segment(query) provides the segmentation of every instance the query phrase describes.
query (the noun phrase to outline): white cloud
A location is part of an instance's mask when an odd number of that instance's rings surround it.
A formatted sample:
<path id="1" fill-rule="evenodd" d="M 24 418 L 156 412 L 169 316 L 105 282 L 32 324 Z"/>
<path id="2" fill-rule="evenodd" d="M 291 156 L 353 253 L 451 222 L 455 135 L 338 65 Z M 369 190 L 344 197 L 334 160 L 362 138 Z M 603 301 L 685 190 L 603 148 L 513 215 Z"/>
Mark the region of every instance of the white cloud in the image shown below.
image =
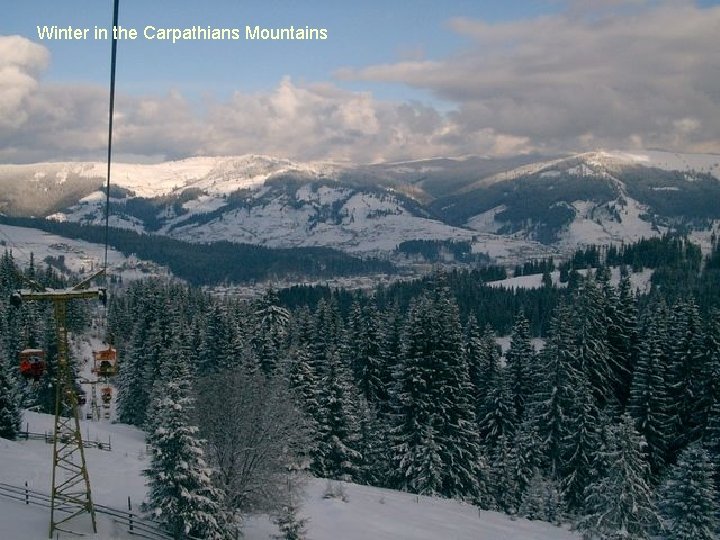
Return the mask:
<path id="1" fill-rule="evenodd" d="M 344 79 L 401 83 L 433 91 L 438 97 L 458 103 L 458 112 L 452 117 L 466 136 L 489 127 L 506 136 L 525 137 L 536 148 L 552 150 L 584 149 L 586 143 L 594 145 L 621 146 L 642 140 L 646 145 L 678 150 L 720 151 L 720 57 L 717 52 L 720 27 L 720 7 L 701 9 L 687 2 L 652 3 L 611 0 L 592 4 L 594 17 L 583 17 L 591 8 L 589 1 L 573 1 L 573 10 L 561 14 L 495 24 L 463 18 L 449 21 L 450 29 L 469 38 L 473 44 L 457 55 L 440 61 L 406 62 L 342 70 L 337 75 Z M 620 16 L 611 10 L 619 5 L 624 15 Z"/>
<path id="2" fill-rule="evenodd" d="M 701 9 L 686 1 L 658 2 L 639 0 L 558 0 L 567 6 L 565 13 L 496 24 L 464 18 L 450 20 L 446 27 L 468 39 L 467 47 L 446 59 L 422 60 L 423 55 L 405 55 L 416 60 L 337 71 L 339 79 L 396 83 L 427 90 L 456 108 L 447 112 L 422 103 L 381 101 L 368 92 L 347 91 L 331 82 L 300 84 L 286 77 L 271 92 L 236 93 L 224 101 L 209 99 L 199 107 L 174 90 L 157 96 L 118 95 L 115 139 L 117 155 L 176 158 L 204 154 L 264 153 L 299 159 L 333 159 L 365 162 L 463 154 L 508 154 L 533 151 L 579 151 L 601 147 L 634 149 L 646 146 L 681 151 L 720 152 L 720 55 L 716 54 L 720 24 L 720 7 Z M 0 162 L 82 159 L 103 159 L 106 141 L 107 89 L 96 86 L 48 84 L 38 78 L 50 60 L 47 49 L 19 36 L 0 37 Z"/>
<path id="3" fill-rule="evenodd" d="M 35 44 L 20 36 L 0 36 L 0 128 L 15 128 L 23 124 L 27 119 L 27 112 L 25 108 L 25 101 L 37 87 L 36 74 L 46 66 L 49 59 L 49 54 L 45 48 Z"/>

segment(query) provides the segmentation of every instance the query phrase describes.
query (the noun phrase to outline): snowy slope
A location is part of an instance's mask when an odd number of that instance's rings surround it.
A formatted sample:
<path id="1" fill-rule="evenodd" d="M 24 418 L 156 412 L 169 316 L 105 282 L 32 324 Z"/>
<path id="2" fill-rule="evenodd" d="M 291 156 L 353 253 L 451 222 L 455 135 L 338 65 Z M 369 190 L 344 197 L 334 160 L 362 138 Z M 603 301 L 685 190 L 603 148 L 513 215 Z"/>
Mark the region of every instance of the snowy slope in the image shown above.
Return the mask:
<path id="1" fill-rule="evenodd" d="M 313 480 L 307 488 L 305 503 L 300 516 L 309 518 L 308 537 L 313 540 L 551 540 L 578 540 L 578 536 L 562 528 L 546 523 L 511 518 L 505 515 L 493 512 L 478 511 L 476 507 L 451 500 L 417 496 L 390 490 L 343 483 L 348 502 L 337 499 L 323 499 L 327 481 Z M 271 538 L 274 528 L 267 518 L 254 518 L 248 524 L 246 538 L 250 540 L 265 540 Z"/>
<path id="2" fill-rule="evenodd" d="M 513 289 L 537 289 L 542 287 L 542 274 L 534 274 L 530 275 L 509 278 L 502 280 L 487 282 L 486 285 L 491 287 Z M 650 291 L 651 279 L 654 269 L 643 269 L 642 271 L 630 274 L 630 281 L 633 291 L 639 290 L 644 293 Z M 614 286 L 618 286 L 620 279 L 620 269 L 616 267 L 611 269 L 611 278 L 610 283 Z M 560 282 L 560 272 L 557 270 L 550 273 L 554 286 L 559 287 L 566 287 L 567 283 Z M 587 274 L 586 269 L 582 269 L 577 272 L 583 276 Z"/>
<path id="3" fill-rule="evenodd" d="M 329 246 L 353 253 L 364 252 L 393 251 L 401 241 L 416 239 L 450 239 L 471 240 L 472 231 L 447 225 L 437 220 L 415 215 L 393 195 L 306 184 L 299 188 L 294 197 L 280 196 L 269 198 L 266 203 L 249 205 L 228 211 L 207 223 L 184 225 L 187 215 L 171 222 L 160 231 L 176 237 L 196 242 L 223 240 L 260 244 L 272 247 Z"/>
<path id="4" fill-rule="evenodd" d="M 37 229 L 0 224 L 0 241 L 5 246 L 0 249 L 7 249 L 12 250 L 14 259 L 22 266 L 29 264 L 30 253 L 34 254 L 36 264 L 41 264 L 48 256 L 56 258 L 60 256 L 64 256 L 64 263 L 68 270 L 77 273 L 81 271 L 89 272 L 93 269 L 100 269 L 104 261 L 104 245 L 66 238 L 51 234 Z M 108 264 L 113 274 L 127 280 L 158 276 L 168 276 L 168 271 L 151 262 L 140 260 L 132 256 L 127 258 L 121 253 L 113 249 L 108 249 Z"/>
<path id="5" fill-rule="evenodd" d="M 571 540 L 579 537 L 564 529 L 546 523 L 515 519 L 494 512 L 478 512 L 475 507 L 450 500 L 416 496 L 389 490 L 349 484 L 343 485 L 348 503 L 337 499 L 323 499 L 327 481 L 318 479 L 309 481 L 301 513 L 309 519 L 308 538 L 314 540 L 434 540 L 445 538 L 456 540 Z M 98 503 L 121 509 L 126 507 L 128 495 L 136 505 L 144 498 L 145 486 L 141 471 L 148 464 L 143 432 L 128 426 L 103 422 L 83 422 L 83 435 L 104 440 L 109 436 L 112 442 L 112 453 L 89 448 L 86 453 L 94 500 Z M 47 492 L 49 488 L 51 446 L 41 441 L 13 442 L 0 439 L 0 482 L 22 486 L 26 480 L 35 491 Z M 31 507 L 0 497 L 0 539 L 5 540 L 35 540 L 46 535 L 49 516 L 47 509 Z M 256 516 L 248 520 L 245 538 L 249 540 L 267 540 L 278 531 L 267 516 Z M 133 538 L 116 525 L 100 519 L 97 540 L 112 538 L 127 539 Z M 52 416 L 26 412 L 25 419 L 32 431 L 42 432 L 51 428 Z"/>
<path id="6" fill-rule="evenodd" d="M 111 171 L 111 184 L 134 192 L 137 197 L 156 197 L 193 187 L 215 193 L 229 193 L 238 189 L 260 186 L 270 176 L 291 172 L 316 176 L 324 176 L 342 167 L 329 163 L 301 163 L 271 156 L 255 155 L 242 156 L 194 157 L 181 160 L 152 164 L 113 163 Z M 61 183 L 72 177 L 98 179 L 103 185 L 106 179 L 107 164 L 100 162 L 56 162 L 21 165 L 0 165 L 0 177 L 32 177 L 34 181 L 51 180 Z"/>
<path id="7" fill-rule="evenodd" d="M 709 173 L 720 180 L 720 155 L 714 154 L 690 154 L 655 151 L 639 151 L 635 152 L 615 151 L 591 153 L 595 162 L 602 163 L 613 162 L 621 164 L 634 164 L 657 168 L 669 171 L 678 171 L 690 173 Z"/>

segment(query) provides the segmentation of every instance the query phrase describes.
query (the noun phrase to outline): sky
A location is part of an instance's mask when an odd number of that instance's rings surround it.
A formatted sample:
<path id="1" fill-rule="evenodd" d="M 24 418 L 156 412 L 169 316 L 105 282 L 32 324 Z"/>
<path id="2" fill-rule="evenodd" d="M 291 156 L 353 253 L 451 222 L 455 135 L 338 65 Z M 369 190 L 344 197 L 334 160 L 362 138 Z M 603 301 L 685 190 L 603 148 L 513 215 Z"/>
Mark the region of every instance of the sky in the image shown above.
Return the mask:
<path id="1" fill-rule="evenodd" d="M 150 162 L 199 155 L 270 154 L 293 159 L 370 162 L 471 154 L 494 156 L 527 153 L 579 152 L 600 149 L 659 149 L 681 152 L 720 153 L 720 0 L 367 0 L 358 3 L 327 0 L 210 0 L 203 2 L 120 0 L 119 26 L 139 31 L 137 39 L 118 42 L 117 83 L 114 147 L 117 160 Z M 106 151 L 110 41 L 93 37 L 93 28 L 111 26 L 112 0 L 30 0 L 6 5 L 0 23 L 0 163 L 102 159 Z M 245 40 L 245 26 L 269 28 L 325 28 L 326 40 Z M 240 40 L 158 40 L 157 28 L 238 28 Z M 41 39 L 37 26 L 89 28 L 87 39 Z"/>

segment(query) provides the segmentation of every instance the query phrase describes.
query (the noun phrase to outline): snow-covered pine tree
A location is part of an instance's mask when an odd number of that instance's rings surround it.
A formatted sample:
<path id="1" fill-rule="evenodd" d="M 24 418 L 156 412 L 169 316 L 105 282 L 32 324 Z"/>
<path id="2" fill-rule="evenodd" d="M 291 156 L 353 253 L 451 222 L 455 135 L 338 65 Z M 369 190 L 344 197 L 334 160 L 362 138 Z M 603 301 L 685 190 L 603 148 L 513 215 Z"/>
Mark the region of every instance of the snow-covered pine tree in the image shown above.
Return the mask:
<path id="1" fill-rule="evenodd" d="M 410 491 L 421 495 L 434 496 L 442 493 L 442 474 L 443 464 L 441 454 L 441 450 L 437 443 L 434 423 L 434 419 L 432 419 L 425 427 L 421 437 L 421 443 L 413 449 L 416 455 L 411 458 L 412 462 L 417 468 L 411 474 L 409 485 Z"/>
<path id="2" fill-rule="evenodd" d="M 485 394 L 480 395 L 480 389 L 484 389 L 484 385 L 482 382 L 482 376 L 484 361 L 484 353 L 482 339 L 482 335 L 478 326 L 476 317 L 470 313 L 464 331 L 464 345 L 468 367 L 468 373 L 470 382 L 473 386 L 476 401 L 484 400 Z"/>
<path id="3" fill-rule="evenodd" d="M 480 451 L 478 437 L 472 386 L 469 379 L 468 368 L 463 347 L 462 330 L 458 307 L 445 283 L 441 281 L 436 286 L 432 300 L 431 315 L 437 326 L 432 325 L 435 362 L 440 371 L 438 384 L 432 387 L 441 418 L 438 443 L 445 454 L 443 458 L 446 465 L 443 481 L 443 490 L 446 495 L 464 497 L 476 497 L 479 491 L 477 470 Z"/>
<path id="4" fill-rule="evenodd" d="M 593 395 L 591 386 L 584 375 L 579 375 L 575 395 L 575 409 L 576 413 L 570 420 L 570 428 L 564 439 L 566 462 L 562 470 L 561 487 L 561 494 L 567 510 L 571 513 L 583 512 L 586 487 L 592 483 L 594 476 L 594 457 L 599 448 L 600 443 L 599 430 L 599 416 Z"/>
<path id="5" fill-rule="evenodd" d="M 707 400 L 709 404 L 707 408 L 702 438 L 703 448 L 707 451 L 714 470 L 715 488 L 720 497 L 720 310 L 716 308 L 711 310 L 706 328 L 706 335 L 707 365 L 709 385 L 707 392 Z"/>
<path id="6" fill-rule="evenodd" d="M 556 482 L 544 477 L 540 469 L 535 467 L 527 488 L 524 494 L 518 510 L 518 515 L 527 519 L 534 520 L 540 520 L 554 523 L 559 521 L 560 513 L 560 499 L 559 490 Z"/>
<path id="7" fill-rule="evenodd" d="M 511 464 L 513 471 L 513 485 L 515 486 L 514 501 L 514 508 L 519 509 L 532 481 L 534 470 L 542 463 L 540 438 L 537 425 L 532 419 L 526 417 L 516 428 L 513 443 L 513 459 Z"/>
<path id="8" fill-rule="evenodd" d="M 360 452 L 362 456 L 360 480 L 364 483 L 375 486 L 387 486 L 389 468 L 388 425 L 384 415 L 379 415 L 375 409 L 361 397 L 360 402 L 360 439 L 361 443 Z"/>
<path id="9" fill-rule="evenodd" d="M 328 352 L 328 357 L 325 363 L 325 372 L 318 387 L 317 443 L 312 455 L 311 469 L 319 476 L 346 481 L 360 481 L 362 456 L 359 450 L 362 446 L 359 414 L 360 410 L 359 397 L 352 383 L 349 370 L 344 364 L 338 351 Z"/>
<path id="10" fill-rule="evenodd" d="M 227 306 L 220 301 L 216 301 L 205 315 L 201 327 L 196 369 L 199 376 L 214 373 L 234 366 L 233 326 L 228 313 Z"/>
<path id="11" fill-rule="evenodd" d="M 393 372 L 397 369 L 400 353 L 400 343 L 403 331 L 404 320 L 400 315 L 398 306 L 394 304 L 389 306 L 384 311 L 374 308 L 375 319 L 372 325 L 376 328 L 377 350 L 377 361 L 375 373 L 377 382 L 376 392 L 376 401 L 372 405 L 377 413 L 379 420 L 389 426 L 391 422 L 388 416 L 390 412 L 390 392 L 394 383 Z"/>
<path id="12" fill-rule="evenodd" d="M 205 462 L 201 441 L 197 438 L 198 428 L 190 423 L 190 415 L 193 408 L 190 379 L 189 352 L 181 342 L 181 334 L 176 334 L 168 360 L 163 363 L 163 382 L 155 387 L 153 428 L 146 438 L 152 449 L 151 464 L 144 474 L 148 477 L 149 493 L 145 508 L 178 540 L 190 536 L 212 540 L 221 540 L 227 537 L 220 502 L 224 495 L 212 484 L 211 473 Z"/>
<path id="13" fill-rule="evenodd" d="M 462 336 L 457 307 L 445 287 L 438 287 L 412 303 L 403 336 L 400 363 L 395 373 L 395 382 L 392 394 L 392 400 L 394 426 L 391 436 L 394 487 L 413 491 L 413 481 L 417 471 L 423 468 L 417 461 L 429 425 L 434 428 L 434 441 L 439 446 L 442 463 L 442 496 L 475 498 L 478 494 L 479 452 L 474 408 L 471 400 L 472 392 L 463 350 Z"/>
<path id="14" fill-rule="evenodd" d="M 676 437 L 669 449 L 669 460 L 674 462 L 676 457 L 683 448 L 692 442 L 699 440 L 702 430 L 702 418 L 709 404 L 707 400 L 706 388 L 708 380 L 705 362 L 705 351 L 704 334 L 698 307 L 693 298 L 677 302 L 673 308 L 669 325 L 667 347 L 670 353 L 671 373 L 672 377 L 669 390 L 678 413 L 675 429 Z"/>
<path id="15" fill-rule="evenodd" d="M 621 423 L 608 428 L 606 446 L 599 451 L 605 454 L 607 470 L 605 475 L 596 479 L 586 490 L 585 505 L 586 514 L 579 520 L 577 527 L 583 534 L 585 540 L 649 540 L 661 528 L 660 519 L 654 501 L 653 494 L 648 482 L 649 468 L 643 456 L 644 439 L 635 429 L 633 420 L 627 413 L 621 417 Z"/>
<path id="16" fill-rule="evenodd" d="M 12 372 L 5 359 L 5 355 L 0 347 L 0 438 L 14 440 L 21 427 L 20 396 L 18 389 L 17 382 Z"/>
<path id="17" fill-rule="evenodd" d="M 117 413 L 119 421 L 141 427 L 146 421 L 146 414 L 151 397 L 150 391 L 154 377 L 154 371 L 147 352 L 146 347 L 149 330 L 148 323 L 145 319 L 139 319 L 134 326 L 131 341 L 126 350 L 122 367 L 117 378 L 118 393 L 117 404 Z"/>
<path id="18" fill-rule="evenodd" d="M 479 431 L 480 439 L 487 455 L 492 456 L 501 437 L 506 441 L 512 441 L 517 423 L 510 386 L 509 375 L 506 367 L 499 372 L 495 384 L 491 389 L 483 407 L 486 415 L 479 421 Z"/>
<path id="19" fill-rule="evenodd" d="M 708 454 L 700 444 L 695 443 L 686 448 L 679 456 L 677 464 L 671 468 L 667 479 L 659 490 L 658 503 L 664 523 L 664 537 L 668 540 L 715 540 L 719 531 L 717 510 L 718 500 L 713 481 L 713 467 Z"/>
<path id="20" fill-rule="evenodd" d="M 290 503 L 284 505 L 275 520 L 279 530 L 279 534 L 272 536 L 276 540 L 305 540 L 306 536 L 306 525 L 309 520 L 306 518 L 298 519 L 297 515 L 298 511 L 298 507 Z"/>
<path id="21" fill-rule="evenodd" d="M 497 343 L 497 336 L 490 326 L 487 326 L 481 335 L 474 324 L 474 317 L 470 317 L 466 331 L 466 355 L 468 367 L 469 380 L 471 385 L 474 408 L 476 419 L 480 422 L 485 418 L 488 412 L 486 407 L 491 401 L 491 395 L 494 391 L 501 377 L 500 358 L 500 349 Z"/>
<path id="22" fill-rule="evenodd" d="M 525 412 L 525 402 L 532 393 L 533 382 L 531 378 L 532 365 L 535 360 L 534 350 L 531 344 L 529 322 L 522 311 L 517 316 L 512 330 L 510 347 L 506 354 L 507 367 L 510 375 L 510 386 L 515 409 L 515 418 L 523 419 Z"/>
<path id="23" fill-rule="evenodd" d="M 344 354 L 352 370 L 355 382 L 361 393 L 371 405 L 378 406 L 385 403 L 387 399 L 387 374 L 380 352 L 377 327 L 379 315 L 374 303 L 363 306 L 356 300 L 352 305 L 350 319 L 347 330 L 348 337 L 344 349 Z"/>
<path id="24" fill-rule="evenodd" d="M 566 438 L 570 428 L 570 420 L 574 415 L 574 391 L 579 375 L 573 364 L 577 350 L 572 330 L 573 326 L 570 312 L 566 304 L 561 302 L 556 309 L 552 320 L 547 344 L 541 355 L 544 368 L 543 380 L 537 382 L 540 387 L 538 391 L 536 420 L 541 438 L 544 457 L 547 463 L 548 475 L 551 479 L 559 480 L 565 457 L 564 452 Z"/>
<path id="25" fill-rule="evenodd" d="M 269 288 L 259 301 L 253 314 L 254 323 L 253 334 L 253 345 L 261 370 L 268 376 L 274 375 L 281 368 L 281 360 L 286 348 L 289 326 L 290 315 L 287 309 L 281 306 L 278 295 L 273 288 Z"/>
<path id="26" fill-rule="evenodd" d="M 513 440 L 502 434 L 496 439 L 493 449 L 488 453 L 489 468 L 487 489 L 493 503 L 492 509 L 511 514 L 515 513 L 517 509 L 518 496 L 519 490 L 516 484 L 515 466 L 516 460 L 516 449 L 513 445 Z"/>
<path id="27" fill-rule="evenodd" d="M 577 352 L 575 363 L 576 370 L 585 374 L 593 389 L 593 393 L 601 408 L 614 397 L 614 388 L 618 385 L 614 375 L 619 372 L 618 360 L 611 355 L 607 339 L 607 331 L 609 324 L 604 297 L 594 280 L 588 276 L 575 293 L 575 320 L 574 329 Z"/>
<path id="28" fill-rule="evenodd" d="M 308 359 L 308 353 L 305 346 L 301 345 L 293 348 L 291 353 L 289 371 L 289 386 L 296 393 L 301 408 L 313 425 L 317 422 L 319 409 L 318 400 L 318 394 L 319 390 L 317 376 L 313 368 Z"/>
<path id="29" fill-rule="evenodd" d="M 668 384 L 670 366 L 667 351 L 667 315 L 664 303 L 660 302 L 653 311 L 647 322 L 632 380 L 627 411 L 634 419 L 639 432 L 645 437 L 647 444 L 646 454 L 654 478 L 659 478 L 666 462 L 668 449 L 674 438 L 674 430 L 677 423 L 677 413 L 673 414 L 673 404 L 670 398 Z"/>
<path id="30" fill-rule="evenodd" d="M 613 377 L 615 383 L 615 396 L 621 407 L 625 406 L 628 400 L 633 370 L 636 362 L 638 350 L 638 310 L 627 266 L 621 266 L 621 278 L 617 290 L 610 288 L 603 288 L 606 300 L 606 311 L 609 322 L 607 330 L 607 337 L 611 355 L 617 361 L 613 364 L 618 370 Z"/>

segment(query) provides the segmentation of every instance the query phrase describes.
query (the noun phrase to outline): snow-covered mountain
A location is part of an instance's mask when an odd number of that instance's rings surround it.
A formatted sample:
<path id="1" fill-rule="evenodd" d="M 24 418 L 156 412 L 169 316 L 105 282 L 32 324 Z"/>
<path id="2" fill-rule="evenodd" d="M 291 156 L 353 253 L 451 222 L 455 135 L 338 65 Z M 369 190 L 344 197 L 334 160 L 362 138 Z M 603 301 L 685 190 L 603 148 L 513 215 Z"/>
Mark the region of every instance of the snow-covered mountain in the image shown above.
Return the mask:
<path id="1" fill-rule="evenodd" d="M 677 154 L 658 152 L 637 153 L 609 152 L 593 152 L 561 158 L 536 162 L 484 177 L 464 186 L 458 192 L 436 199 L 430 206 L 449 223 L 469 227 L 476 231 L 537 240 L 564 248 L 572 248 L 584 244 L 601 244 L 632 241 L 678 228 L 708 230 L 716 226 L 720 211 L 716 201 L 720 200 L 720 156 Z"/>
<path id="2" fill-rule="evenodd" d="M 111 225 L 198 242 L 224 240 L 276 247 L 327 246 L 358 254 L 391 254 L 401 242 L 416 239 L 471 242 L 474 252 L 485 252 L 510 262 L 513 252 L 523 252 L 523 259 L 557 251 L 567 251 L 583 244 L 631 241 L 681 227 L 710 231 L 720 218 L 720 156 L 645 152 L 615 151 L 546 158 L 535 156 L 495 159 L 472 156 L 367 165 L 295 162 L 270 156 L 198 157 L 158 164 L 113 164 Z M 105 164 L 72 162 L 0 166 L 0 211 L 13 215 L 37 215 L 63 221 L 98 224 L 103 222 Z"/>

